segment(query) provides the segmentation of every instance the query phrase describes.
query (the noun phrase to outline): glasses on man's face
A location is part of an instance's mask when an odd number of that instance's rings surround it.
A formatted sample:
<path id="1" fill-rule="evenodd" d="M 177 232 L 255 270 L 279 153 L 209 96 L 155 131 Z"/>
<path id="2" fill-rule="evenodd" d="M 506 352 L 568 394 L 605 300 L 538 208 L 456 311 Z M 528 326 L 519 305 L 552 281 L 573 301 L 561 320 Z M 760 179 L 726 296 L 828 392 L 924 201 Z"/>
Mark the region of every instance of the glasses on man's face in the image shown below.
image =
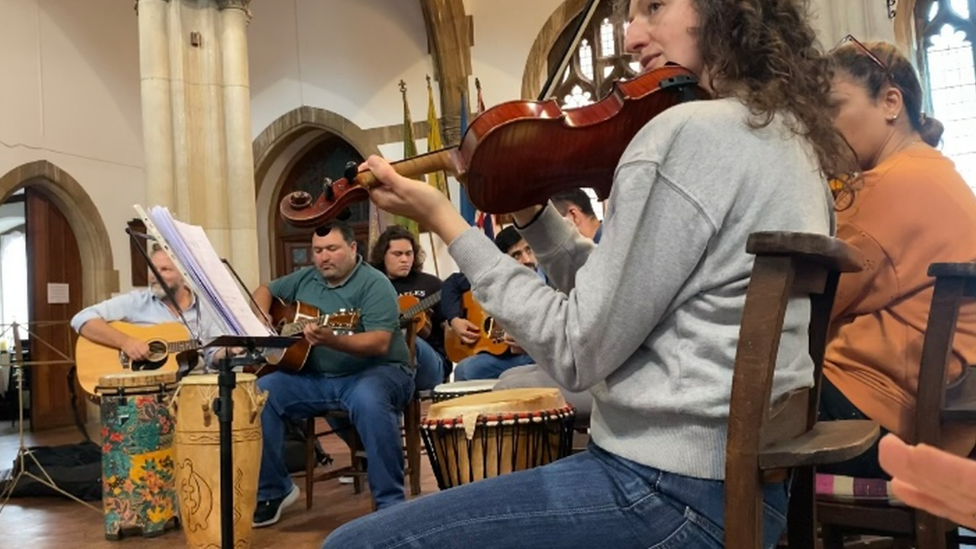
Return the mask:
<path id="1" fill-rule="evenodd" d="M 838 49 L 848 43 L 853 44 L 858 51 L 868 57 L 883 70 L 886 74 L 890 76 L 890 68 L 883 62 L 867 47 L 852 35 L 848 34 L 835 46 L 834 50 Z"/>

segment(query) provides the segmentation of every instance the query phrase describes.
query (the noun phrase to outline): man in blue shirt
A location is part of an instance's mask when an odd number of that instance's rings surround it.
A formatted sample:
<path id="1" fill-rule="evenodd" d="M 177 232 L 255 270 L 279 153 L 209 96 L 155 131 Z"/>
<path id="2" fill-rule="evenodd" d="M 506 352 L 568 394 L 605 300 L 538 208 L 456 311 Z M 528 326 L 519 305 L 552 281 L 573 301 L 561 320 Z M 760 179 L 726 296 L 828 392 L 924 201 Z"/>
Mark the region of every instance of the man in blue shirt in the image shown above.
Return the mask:
<path id="1" fill-rule="evenodd" d="M 112 327 L 109 322 L 121 321 L 144 326 L 173 322 L 181 322 L 178 311 L 182 311 L 191 332 L 190 337 L 206 338 L 215 334 L 213 321 L 201 312 L 198 300 L 186 285 L 182 276 L 168 255 L 157 244 L 151 252 L 151 261 L 167 286 L 172 290 L 176 303 L 171 302 L 165 291 L 157 280 L 153 280 L 150 288 L 134 291 L 117 296 L 82 310 L 71 319 L 71 326 L 76 332 L 90 341 L 121 350 L 133 361 L 144 360 L 149 357 L 149 348 L 146 342 L 130 336 Z"/>
<path id="2" fill-rule="evenodd" d="M 278 371 L 260 378 L 257 386 L 269 393 L 262 415 L 263 443 L 257 505 L 254 516 L 255 528 L 277 523 L 283 509 L 298 499 L 299 490 L 289 477 L 283 454 L 284 424 L 286 419 L 306 418 L 337 409 L 348 411 L 368 457 L 368 480 L 377 508 L 382 509 L 405 500 L 403 452 L 400 435 L 400 416 L 414 392 L 413 376 L 408 366 L 408 350 L 399 323 L 399 312 L 395 290 L 386 276 L 359 258 L 353 231 L 348 224 L 337 221 L 316 229 L 311 241 L 314 264 L 258 288 L 253 298 L 266 314 L 275 298 L 291 303 L 298 301 L 317 308 L 324 315 L 343 309 L 360 311 L 360 323 L 354 334 L 340 335 L 328 328 L 311 324 L 305 327 L 304 336 L 313 346 L 304 367 L 297 373 Z"/>

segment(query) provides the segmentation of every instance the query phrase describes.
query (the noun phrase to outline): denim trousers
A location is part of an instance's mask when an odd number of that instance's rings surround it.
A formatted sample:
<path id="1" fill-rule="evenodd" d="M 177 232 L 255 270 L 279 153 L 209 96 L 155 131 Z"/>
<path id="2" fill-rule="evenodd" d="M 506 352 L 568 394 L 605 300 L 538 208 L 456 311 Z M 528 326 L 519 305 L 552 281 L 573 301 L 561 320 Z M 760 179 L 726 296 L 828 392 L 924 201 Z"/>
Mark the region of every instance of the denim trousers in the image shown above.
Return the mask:
<path id="1" fill-rule="evenodd" d="M 514 354 L 494 355 L 487 353 L 480 353 L 461 360 L 455 368 L 454 377 L 455 381 L 461 381 L 481 379 L 496 379 L 507 370 L 514 367 L 534 363 L 533 359 L 528 354 Z"/>
<path id="2" fill-rule="evenodd" d="M 431 345 L 424 340 L 418 337 L 415 341 L 416 364 L 415 381 L 415 386 L 416 390 L 431 390 L 437 385 L 444 382 L 447 371 L 445 366 L 443 357 L 433 349 Z"/>
<path id="3" fill-rule="evenodd" d="M 336 529 L 325 541 L 322 549 L 354 549 L 435 548 L 440 549 L 513 548 L 537 548 L 694 549 L 723 548 L 724 482 L 691 478 L 644 466 L 604 451 L 592 443 L 587 450 L 543 467 L 483 480 L 438 492 L 361 518 Z M 765 486 L 764 525 L 764 547 L 775 547 L 785 526 L 788 492 L 786 482 Z"/>
<path id="4" fill-rule="evenodd" d="M 377 508 L 381 509 L 405 500 L 403 455 L 400 431 L 400 416 L 414 392 L 413 377 L 405 367 L 379 364 L 346 376 L 332 377 L 316 374 L 296 374 L 276 372 L 260 378 L 257 383 L 259 388 L 268 392 L 268 399 L 261 416 L 263 440 L 258 495 L 259 502 L 285 496 L 292 486 L 283 454 L 285 425 L 285 418 L 303 419 L 332 410 L 346 410 L 358 433 L 369 461 L 368 480 Z"/>

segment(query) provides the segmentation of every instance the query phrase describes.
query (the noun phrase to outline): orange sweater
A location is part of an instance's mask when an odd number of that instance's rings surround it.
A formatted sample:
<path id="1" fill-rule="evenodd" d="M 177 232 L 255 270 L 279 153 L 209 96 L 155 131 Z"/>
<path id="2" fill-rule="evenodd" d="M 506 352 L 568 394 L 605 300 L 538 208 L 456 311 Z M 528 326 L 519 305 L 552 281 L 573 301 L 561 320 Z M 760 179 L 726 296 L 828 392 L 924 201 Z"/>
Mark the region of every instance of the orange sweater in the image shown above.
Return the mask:
<path id="1" fill-rule="evenodd" d="M 922 346 L 935 281 L 926 274 L 931 262 L 976 262 L 976 198 L 949 160 L 936 150 L 923 145 L 915 145 L 893 155 L 864 175 L 863 185 L 850 208 L 838 213 L 838 237 L 860 249 L 865 257 L 864 271 L 841 276 L 833 313 L 832 335 L 826 352 L 824 374 L 858 409 L 887 429 L 903 437 L 913 437 L 915 406 Z M 976 303 L 962 306 L 949 367 L 949 380 L 959 377 L 963 364 L 976 364 Z M 976 441 L 976 428 L 951 428 L 943 431 L 942 447 L 961 455 L 969 452 Z"/>

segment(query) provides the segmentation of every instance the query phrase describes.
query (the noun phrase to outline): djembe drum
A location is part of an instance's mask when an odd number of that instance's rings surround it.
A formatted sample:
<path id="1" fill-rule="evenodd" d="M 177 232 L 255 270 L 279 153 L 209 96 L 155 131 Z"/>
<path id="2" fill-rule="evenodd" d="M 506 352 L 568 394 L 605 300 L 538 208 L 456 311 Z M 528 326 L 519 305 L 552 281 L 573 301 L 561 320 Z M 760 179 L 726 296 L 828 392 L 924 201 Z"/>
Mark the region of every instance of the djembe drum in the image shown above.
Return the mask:
<path id="1" fill-rule="evenodd" d="M 450 399 L 433 404 L 421 426 L 421 433 L 439 488 L 444 489 L 486 478 L 543 465 L 569 455 L 571 451 L 574 409 L 566 403 L 559 390 L 554 388 L 521 388 L 482 393 Z"/>
<path id="2" fill-rule="evenodd" d="M 102 475 L 105 534 L 107 539 L 118 540 L 124 533 L 139 532 L 146 537 L 158 536 L 178 523 L 178 508 L 174 472 L 174 422 L 167 408 L 167 400 L 176 386 L 176 373 L 126 372 L 101 376 L 95 391 L 100 403 L 102 450 Z"/>
<path id="3" fill-rule="evenodd" d="M 497 379 L 472 380 L 447 383 L 443 383 L 435 386 L 431 393 L 431 397 L 434 403 L 467 395 L 490 392 L 498 381 Z"/>
<path id="4" fill-rule="evenodd" d="M 219 393 L 217 375 L 195 375 L 182 378 L 171 405 L 176 422 L 175 442 L 176 456 L 176 476 L 183 531 L 191 548 L 198 549 L 221 547 L 221 521 L 219 419 L 212 404 Z M 238 373 L 233 394 L 233 421 L 232 428 L 234 545 L 235 549 L 247 549 L 250 545 L 253 523 L 253 516 L 257 503 L 257 491 L 262 447 L 261 414 L 267 395 L 257 389 L 255 374 Z"/>

